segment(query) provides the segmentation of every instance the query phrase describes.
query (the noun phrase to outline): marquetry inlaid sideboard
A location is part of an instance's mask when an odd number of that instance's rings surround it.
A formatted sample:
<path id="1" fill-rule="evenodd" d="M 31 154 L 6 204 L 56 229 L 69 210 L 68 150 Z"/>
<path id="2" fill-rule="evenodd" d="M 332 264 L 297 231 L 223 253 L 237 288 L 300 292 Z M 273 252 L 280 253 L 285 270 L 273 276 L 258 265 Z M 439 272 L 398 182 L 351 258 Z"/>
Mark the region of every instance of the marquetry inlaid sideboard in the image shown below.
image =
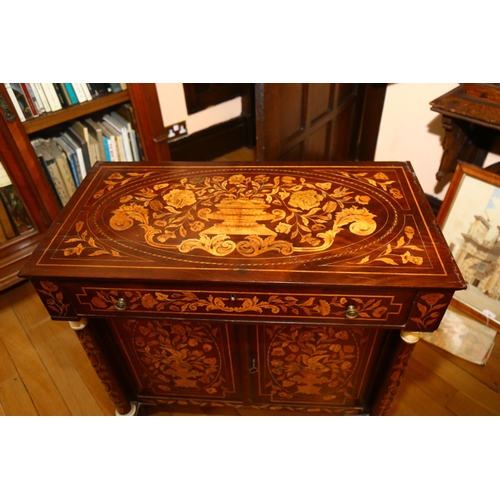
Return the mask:
<path id="1" fill-rule="evenodd" d="M 31 280 L 52 319 L 70 321 L 119 414 L 154 414 L 178 405 L 251 409 L 278 414 L 385 415 L 396 393 L 419 332 L 436 330 L 455 291 L 466 287 L 412 168 L 408 162 L 348 163 L 167 163 L 155 164 L 133 163 L 99 163 L 91 170 L 20 273 Z"/>

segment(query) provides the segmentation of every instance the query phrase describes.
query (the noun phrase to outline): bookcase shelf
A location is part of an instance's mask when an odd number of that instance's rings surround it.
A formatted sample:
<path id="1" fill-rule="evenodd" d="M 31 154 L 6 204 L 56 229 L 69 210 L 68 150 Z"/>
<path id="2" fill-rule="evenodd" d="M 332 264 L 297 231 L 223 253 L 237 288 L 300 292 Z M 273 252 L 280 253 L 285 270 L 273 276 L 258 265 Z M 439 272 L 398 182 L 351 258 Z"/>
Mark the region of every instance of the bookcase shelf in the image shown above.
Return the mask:
<path id="1" fill-rule="evenodd" d="M 123 104 L 130 103 L 134 117 L 136 131 L 144 161 L 167 161 L 171 159 L 167 141 L 163 140 L 165 132 L 155 83 L 137 84 L 130 83 L 125 90 L 95 98 L 89 101 L 23 121 L 19 119 L 9 94 L 4 84 L 0 84 L 0 162 L 7 174 L 32 223 L 33 228 L 6 241 L 0 243 L 0 291 L 6 289 L 22 280 L 17 275 L 19 270 L 59 212 L 60 206 L 49 180 L 33 148 L 31 140 L 39 135 L 49 135 L 55 130 L 76 120 L 106 113 Z"/>
<path id="2" fill-rule="evenodd" d="M 89 102 L 74 105 L 59 111 L 46 114 L 39 117 L 33 118 L 23 123 L 27 134 L 32 134 L 63 123 L 80 118 L 99 111 L 104 110 L 110 107 L 130 101 L 130 95 L 128 90 L 124 90 L 120 92 L 100 97 Z"/>

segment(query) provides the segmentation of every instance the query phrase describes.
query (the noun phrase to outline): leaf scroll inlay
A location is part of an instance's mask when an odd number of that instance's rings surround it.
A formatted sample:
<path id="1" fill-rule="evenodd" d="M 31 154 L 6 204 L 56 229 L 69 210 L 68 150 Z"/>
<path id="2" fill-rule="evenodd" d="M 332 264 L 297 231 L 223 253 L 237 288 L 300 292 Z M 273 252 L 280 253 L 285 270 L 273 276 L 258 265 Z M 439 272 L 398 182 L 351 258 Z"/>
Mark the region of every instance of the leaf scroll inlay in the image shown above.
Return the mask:
<path id="1" fill-rule="evenodd" d="M 336 327 L 310 327 L 299 326 L 293 327 L 281 325 L 267 328 L 266 332 L 270 339 L 267 356 L 268 370 L 272 377 L 271 388 L 271 394 L 273 401 L 284 400 L 291 400 L 297 396 L 303 398 L 311 397 L 324 402 L 333 401 L 339 397 L 352 398 L 353 384 L 352 379 L 355 373 L 360 354 L 360 343 L 364 341 L 361 329 L 348 329 Z"/>
<path id="2" fill-rule="evenodd" d="M 93 310 L 106 310 L 115 311 L 114 305 L 119 297 L 124 297 L 128 305 L 126 310 L 135 311 L 180 312 L 187 313 L 199 311 L 241 314 L 262 313 L 269 313 L 274 315 L 291 314 L 297 316 L 302 315 L 314 317 L 333 317 L 345 319 L 346 308 L 349 304 L 353 304 L 358 312 L 358 318 L 365 319 L 384 320 L 391 314 L 399 314 L 403 304 L 396 302 L 392 296 L 370 297 L 365 297 L 334 295 L 328 296 L 295 297 L 290 295 L 266 295 L 262 296 L 233 294 L 224 296 L 216 296 L 211 293 L 204 294 L 188 291 L 175 291 L 167 293 L 158 291 L 118 290 L 88 289 L 87 293 Z M 81 296 L 80 303 L 85 303 Z"/>
<path id="3" fill-rule="evenodd" d="M 171 323 L 164 321 L 150 321 L 139 325 L 133 333 L 134 348 L 140 362 L 150 376 L 159 381 L 158 388 L 164 392 L 195 391 L 214 396 L 221 396 L 227 389 L 225 381 L 221 371 L 221 355 L 215 339 L 219 333 L 217 325 L 198 323 L 194 324 L 177 322 Z"/>
<path id="4" fill-rule="evenodd" d="M 304 178 L 291 176 L 249 175 L 239 174 L 186 178 L 176 181 L 147 186 L 120 198 L 120 204 L 109 219 L 109 227 L 115 231 L 127 231 L 137 224 L 143 230 L 145 242 L 151 247 L 175 250 L 185 254 L 196 251 L 216 256 L 226 256 L 235 252 L 244 257 L 254 257 L 270 252 L 286 255 L 294 253 L 314 253 L 326 250 L 332 246 L 337 235 L 347 228 L 355 237 L 360 238 L 371 235 L 377 228 L 376 215 L 368 209 L 372 200 L 365 192 L 328 182 L 310 182 Z"/>

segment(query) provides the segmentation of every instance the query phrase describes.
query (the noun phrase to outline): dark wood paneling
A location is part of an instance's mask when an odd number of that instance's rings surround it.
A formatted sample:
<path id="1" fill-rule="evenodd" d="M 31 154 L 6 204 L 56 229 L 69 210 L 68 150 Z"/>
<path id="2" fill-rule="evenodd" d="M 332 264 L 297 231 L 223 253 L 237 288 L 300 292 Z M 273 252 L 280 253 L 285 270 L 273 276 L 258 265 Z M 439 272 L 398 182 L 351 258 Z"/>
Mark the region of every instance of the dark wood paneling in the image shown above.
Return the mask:
<path id="1" fill-rule="evenodd" d="M 201 110 L 238 96 L 242 97 L 242 111 L 239 117 L 194 133 L 169 143 L 172 161 L 209 161 L 241 148 L 253 148 L 255 144 L 255 111 L 254 84 L 183 84 L 188 108 L 190 115 L 193 109 Z"/>
<path id="2" fill-rule="evenodd" d="M 347 160 L 373 160 L 385 93 L 385 84 L 333 83 L 289 83 L 287 84 L 256 84 L 256 133 L 257 137 L 256 156 L 259 161 L 284 160 L 297 160 L 301 161 L 318 160 L 338 161 Z"/>
<path id="3" fill-rule="evenodd" d="M 173 161 L 209 161 L 241 148 L 246 147 L 253 148 L 254 142 L 250 139 L 254 138 L 254 131 L 252 121 L 245 117 L 241 116 L 232 120 L 213 126 L 190 135 L 188 137 L 170 143 L 169 145 L 171 156 Z"/>
<path id="4" fill-rule="evenodd" d="M 183 86 L 188 114 L 193 114 L 209 107 L 229 100 L 247 93 L 247 87 L 252 84 L 232 83 L 184 83 Z"/>

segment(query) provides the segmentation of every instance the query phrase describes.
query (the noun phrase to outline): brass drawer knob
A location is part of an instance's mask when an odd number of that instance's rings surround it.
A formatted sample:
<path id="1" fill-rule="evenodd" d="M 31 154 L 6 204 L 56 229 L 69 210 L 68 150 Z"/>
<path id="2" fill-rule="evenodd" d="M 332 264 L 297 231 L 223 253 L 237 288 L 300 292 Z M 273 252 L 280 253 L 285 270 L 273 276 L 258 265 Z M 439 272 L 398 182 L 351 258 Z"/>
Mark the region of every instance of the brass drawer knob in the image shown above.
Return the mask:
<path id="1" fill-rule="evenodd" d="M 345 314 L 346 318 L 353 319 L 357 317 L 358 317 L 359 313 L 355 306 L 351 305 L 349 305 L 346 310 Z"/>
<path id="2" fill-rule="evenodd" d="M 125 310 L 127 306 L 126 302 L 124 298 L 119 298 L 115 301 L 114 306 L 117 310 L 121 311 Z"/>

